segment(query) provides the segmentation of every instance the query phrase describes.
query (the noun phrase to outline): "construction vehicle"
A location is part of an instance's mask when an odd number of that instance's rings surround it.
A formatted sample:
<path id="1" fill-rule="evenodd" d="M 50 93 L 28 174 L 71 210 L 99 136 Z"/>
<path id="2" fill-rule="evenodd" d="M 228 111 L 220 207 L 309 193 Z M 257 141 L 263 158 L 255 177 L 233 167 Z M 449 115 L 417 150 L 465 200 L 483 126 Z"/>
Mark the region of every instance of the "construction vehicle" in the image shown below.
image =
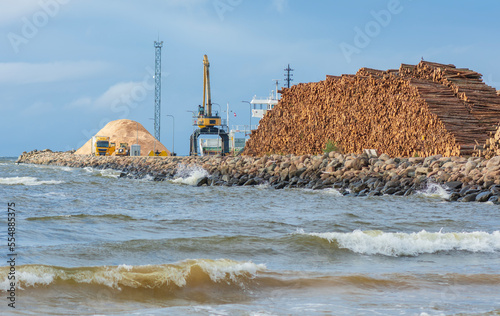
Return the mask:
<path id="1" fill-rule="evenodd" d="M 111 142 L 106 154 L 108 156 L 113 155 L 115 152 L 116 144 L 115 142 Z"/>
<path id="2" fill-rule="evenodd" d="M 203 94 L 203 105 L 198 105 L 198 115 L 197 115 L 193 125 L 198 127 L 190 138 L 190 155 L 198 155 L 198 137 L 201 135 L 217 135 L 222 139 L 221 154 L 223 155 L 229 152 L 229 137 L 225 130 L 222 128 L 221 117 L 217 114 L 212 116 L 212 108 L 210 84 L 209 67 L 210 66 L 207 55 L 204 55 L 203 63 L 204 67 Z"/>
<path id="3" fill-rule="evenodd" d="M 99 156 L 108 156 L 112 154 L 115 150 L 115 145 L 114 143 L 110 143 L 110 137 L 106 136 L 94 136 L 92 139 L 92 146 L 91 151 L 92 155 Z"/>
<path id="4" fill-rule="evenodd" d="M 115 154 L 117 156 L 129 156 L 130 154 L 130 148 L 128 144 L 129 143 L 120 143 L 120 145 L 117 149 L 116 147 Z"/>

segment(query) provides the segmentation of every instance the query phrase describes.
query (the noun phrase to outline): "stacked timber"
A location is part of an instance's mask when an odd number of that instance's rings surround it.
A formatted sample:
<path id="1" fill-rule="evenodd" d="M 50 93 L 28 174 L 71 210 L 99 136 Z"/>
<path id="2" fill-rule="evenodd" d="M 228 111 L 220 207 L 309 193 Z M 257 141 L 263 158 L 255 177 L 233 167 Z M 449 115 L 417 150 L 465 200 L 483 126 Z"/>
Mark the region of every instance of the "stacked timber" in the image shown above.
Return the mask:
<path id="1" fill-rule="evenodd" d="M 477 144 L 484 145 L 496 128 L 500 119 L 500 99 L 495 90 L 482 82 L 481 75 L 468 69 L 458 69 L 453 65 L 446 65 L 422 61 L 417 65 L 402 64 L 399 68 L 385 71 L 362 67 L 355 75 L 327 76 L 325 81 L 296 85 L 282 91 L 282 97 L 278 105 L 264 117 L 246 145 L 245 155 L 284 154 L 321 154 L 327 143 L 334 144 L 345 153 L 360 153 L 365 149 L 375 149 L 395 157 L 444 155 L 445 156 L 470 155 L 478 152 Z"/>
<path id="2" fill-rule="evenodd" d="M 500 156 L 500 126 L 499 124 L 497 131 L 493 134 L 492 132 L 490 137 L 485 142 L 484 146 L 479 146 L 476 151 L 474 155 L 475 156 L 483 157 L 487 159 L 489 159 L 495 156 Z"/>
<path id="3" fill-rule="evenodd" d="M 500 119 L 500 99 L 495 88 L 487 85 L 481 80 L 482 75 L 476 72 L 466 68 L 457 68 L 453 65 L 447 65 L 422 61 L 416 66 L 410 67 L 406 65 L 400 68 L 400 74 L 407 77 L 427 80 L 431 80 L 446 86 L 452 90 L 456 97 L 460 99 L 469 112 L 477 119 L 479 124 L 487 133 L 482 132 L 474 136 L 479 143 L 484 143 L 488 135 L 495 132 Z"/>

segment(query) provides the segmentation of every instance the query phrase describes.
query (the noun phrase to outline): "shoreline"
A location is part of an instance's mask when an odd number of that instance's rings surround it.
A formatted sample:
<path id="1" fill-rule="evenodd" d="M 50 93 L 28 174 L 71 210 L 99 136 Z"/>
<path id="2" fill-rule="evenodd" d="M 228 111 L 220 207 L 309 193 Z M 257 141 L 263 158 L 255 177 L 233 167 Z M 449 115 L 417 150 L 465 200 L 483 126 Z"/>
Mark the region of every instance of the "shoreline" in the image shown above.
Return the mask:
<path id="1" fill-rule="evenodd" d="M 173 179 L 185 168 L 201 168 L 208 173 L 195 181 L 197 186 L 211 185 L 218 186 L 242 186 L 267 184 L 276 189 L 290 188 L 323 189 L 334 188 L 344 195 L 354 196 L 409 195 L 424 189 L 431 183 L 439 184 L 450 192 L 447 201 L 472 202 L 470 201 L 499 203 L 500 191 L 500 156 L 487 159 L 476 157 L 443 157 L 439 155 L 429 157 L 391 158 L 385 154 L 370 157 L 365 154 L 357 155 L 332 152 L 322 155 L 283 156 L 277 155 L 258 157 L 243 156 L 231 157 L 214 156 L 202 157 L 185 156 L 149 157 L 145 156 L 129 157 L 76 155 L 71 152 L 53 152 L 49 150 L 35 151 L 21 154 L 15 163 L 21 163 L 60 166 L 79 168 L 113 169 L 121 172 L 120 177 L 135 178 L 143 178 L 149 176 L 155 181 L 163 181 Z"/>

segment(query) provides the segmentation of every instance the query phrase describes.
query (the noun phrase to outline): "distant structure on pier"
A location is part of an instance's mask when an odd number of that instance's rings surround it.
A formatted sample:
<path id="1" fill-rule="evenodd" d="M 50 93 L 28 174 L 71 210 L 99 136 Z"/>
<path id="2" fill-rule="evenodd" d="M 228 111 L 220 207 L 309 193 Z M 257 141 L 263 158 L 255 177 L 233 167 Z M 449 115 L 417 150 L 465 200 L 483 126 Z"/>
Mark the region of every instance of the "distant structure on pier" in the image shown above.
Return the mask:
<path id="1" fill-rule="evenodd" d="M 154 41 L 155 53 L 155 96 L 154 119 L 154 137 L 160 142 L 160 127 L 161 105 L 161 49 L 164 41 Z"/>

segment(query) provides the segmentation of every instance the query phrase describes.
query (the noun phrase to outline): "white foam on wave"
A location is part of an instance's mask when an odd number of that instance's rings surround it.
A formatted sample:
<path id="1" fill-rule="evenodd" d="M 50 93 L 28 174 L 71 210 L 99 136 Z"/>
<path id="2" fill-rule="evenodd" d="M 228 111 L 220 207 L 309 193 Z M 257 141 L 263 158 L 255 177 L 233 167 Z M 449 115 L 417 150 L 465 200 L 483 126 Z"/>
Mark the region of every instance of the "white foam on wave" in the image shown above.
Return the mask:
<path id="1" fill-rule="evenodd" d="M 449 191 L 444 187 L 436 183 L 428 183 L 426 188 L 420 191 L 417 191 L 417 194 L 420 194 L 429 197 L 436 198 L 449 199 L 450 195 L 451 195 Z"/>
<path id="2" fill-rule="evenodd" d="M 332 188 L 326 188 L 328 189 L 319 190 L 320 193 L 323 194 L 332 196 L 341 197 L 343 196 L 341 192 L 336 189 Z"/>
<path id="3" fill-rule="evenodd" d="M 64 183 L 64 181 L 54 180 L 38 180 L 38 178 L 34 177 L 9 177 L 5 178 L 0 178 L 0 185 L 22 185 L 33 186 L 37 185 L 54 184 L 59 184 Z"/>
<path id="4" fill-rule="evenodd" d="M 24 289 L 31 287 L 49 286 L 55 282 L 101 285 L 119 290 L 123 287 L 140 288 L 150 288 L 167 286 L 172 283 L 179 287 L 185 287 L 190 278 L 199 279 L 208 276 L 212 282 L 231 282 L 239 285 L 240 277 L 247 280 L 255 277 L 257 272 L 266 270 L 266 266 L 248 261 L 243 262 L 226 259 L 211 260 L 207 259 L 196 259 L 178 262 L 174 264 L 133 266 L 124 264 L 117 266 L 110 266 L 67 268 L 53 266 L 35 265 L 17 266 L 16 273 L 17 289 Z M 5 276 L 0 282 L 0 291 L 7 291 L 10 287 L 8 276 L 8 267 L 0 267 L 0 273 Z"/>
<path id="5" fill-rule="evenodd" d="M 116 170 L 110 169 L 102 169 L 104 170 L 100 170 L 100 175 L 104 177 L 115 178 L 119 178 L 121 172 Z"/>
<path id="6" fill-rule="evenodd" d="M 229 276 L 232 281 L 236 281 L 237 277 L 245 274 L 249 274 L 255 276 L 258 271 L 262 271 L 266 269 L 266 266 L 263 264 L 256 264 L 252 262 L 238 262 L 230 260 L 224 259 L 220 259 L 218 260 L 202 260 L 196 263 L 210 276 L 211 281 L 217 282 Z"/>
<path id="7" fill-rule="evenodd" d="M 309 233 L 308 235 L 315 236 L 337 243 L 339 248 L 347 249 L 356 253 L 372 255 L 401 256 L 415 256 L 426 253 L 435 253 L 441 251 L 454 251 L 452 250 L 475 252 L 491 252 L 500 251 L 500 231 L 495 231 L 492 233 L 483 232 L 479 231 L 475 232 L 449 233 L 437 232 L 433 233 L 423 230 L 416 233 L 388 233 L 381 231 L 366 231 L 356 230 L 350 233 L 328 232 L 330 233 Z M 306 234 L 302 231 L 298 231 L 299 234 Z"/>
<path id="8" fill-rule="evenodd" d="M 174 180 L 169 181 L 173 183 L 182 184 L 195 185 L 198 180 L 209 175 L 207 171 L 201 167 L 197 166 L 188 166 L 182 164 L 178 166 L 176 174 L 174 177 Z"/>

